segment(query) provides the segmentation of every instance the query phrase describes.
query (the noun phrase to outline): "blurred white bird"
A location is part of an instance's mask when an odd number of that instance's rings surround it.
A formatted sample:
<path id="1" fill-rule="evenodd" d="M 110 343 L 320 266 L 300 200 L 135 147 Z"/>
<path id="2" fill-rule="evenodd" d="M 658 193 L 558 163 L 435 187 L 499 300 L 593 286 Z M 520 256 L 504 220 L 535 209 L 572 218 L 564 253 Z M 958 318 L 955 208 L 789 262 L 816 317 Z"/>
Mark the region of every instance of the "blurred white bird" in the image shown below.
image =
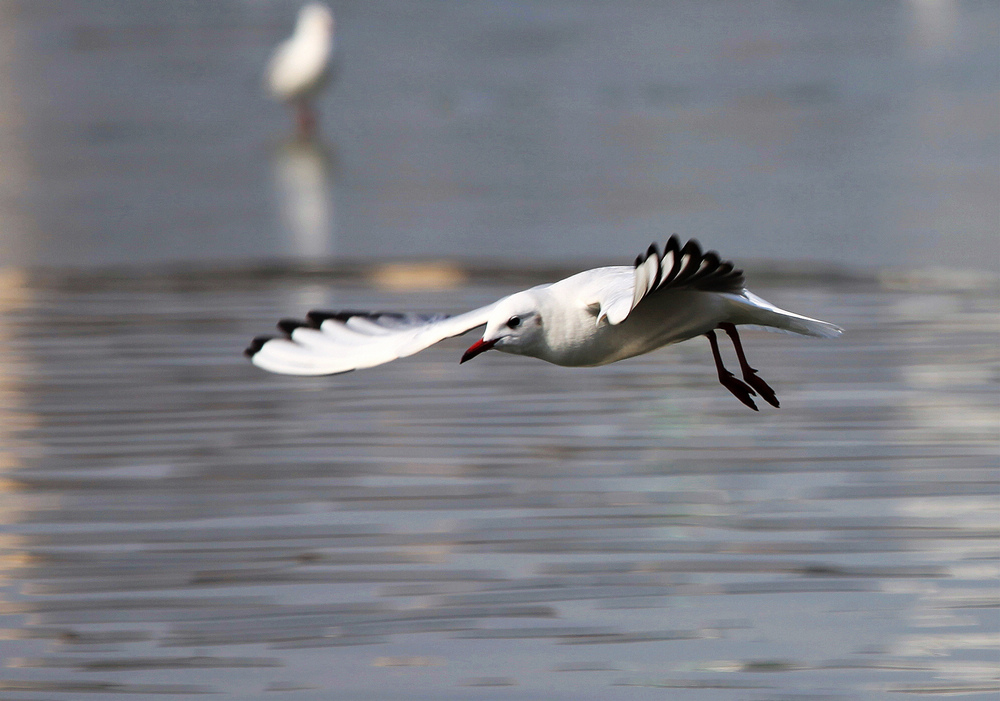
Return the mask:
<path id="1" fill-rule="evenodd" d="M 316 117 L 313 105 L 314 100 L 329 81 L 335 45 L 334 37 L 335 23 L 332 11 L 323 3 L 310 3 L 300 8 L 294 34 L 276 49 L 271 58 L 265 76 L 268 89 L 273 97 L 294 107 L 299 133 L 306 136 L 311 135 L 315 129 Z"/>
<path id="2" fill-rule="evenodd" d="M 697 242 L 691 239 L 682 248 L 676 235 L 670 238 L 662 255 L 654 243 L 632 266 L 611 266 L 584 271 L 560 281 L 518 292 L 487 306 L 456 316 L 358 312 L 309 312 L 305 321 L 283 320 L 277 324 L 285 337 L 256 337 L 245 353 L 255 365 L 271 372 L 295 375 L 325 375 L 379 365 L 417 352 L 437 342 L 485 325 L 484 335 L 463 354 L 462 363 L 490 349 L 538 358 L 561 366 L 600 366 L 704 334 L 709 339 L 720 382 L 748 407 L 758 410 L 751 397 L 757 395 L 775 407 L 780 406 L 773 390 L 747 361 L 735 326 L 750 325 L 828 339 L 839 336 L 843 330 L 833 324 L 782 310 L 745 289 L 743 272 L 711 251 L 703 253 Z M 740 381 L 723 366 L 715 330 L 723 330 L 732 340 L 744 380 Z"/>

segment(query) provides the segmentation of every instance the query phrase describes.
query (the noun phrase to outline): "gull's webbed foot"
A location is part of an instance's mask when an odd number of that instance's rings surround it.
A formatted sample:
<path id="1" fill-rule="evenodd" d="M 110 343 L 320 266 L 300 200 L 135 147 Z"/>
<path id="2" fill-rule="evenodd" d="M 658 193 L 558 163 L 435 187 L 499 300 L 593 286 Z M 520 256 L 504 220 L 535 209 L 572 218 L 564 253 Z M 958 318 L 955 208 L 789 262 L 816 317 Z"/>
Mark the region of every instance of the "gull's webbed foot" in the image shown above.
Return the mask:
<path id="1" fill-rule="evenodd" d="M 746 359 L 742 345 L 734 323 L 721 323 L 718 327 L 726 332 L 732 340 L 740 365 L 744 381 L 758 393 L 760 397 L 773 406 L 779 409 L 780 405 L 773 389 L 757 374 L 757 370 L 751 367 Z"/>
<path id="2" fill-rule="evenodd" d="M 724 367 L 719 349 L 716 335 L 714 331 L 709 331 L 706 335 L 710 342 L 718 373 L 720 383 L 725 387 L 744 404 L 757 412 L 758 408 L 751 398 L 752 396 L 756 396 L 756 392 L 749 385 L 738 379 Z"/>
<path id="3" fill-rule="evenodd" d="M 758 408 L 751 397 L 756 395 L 754 389 L 727 371 L 726 374 L 719 377 L 721 384 L 725 387 L 744 404 L 757 412 Z"/>

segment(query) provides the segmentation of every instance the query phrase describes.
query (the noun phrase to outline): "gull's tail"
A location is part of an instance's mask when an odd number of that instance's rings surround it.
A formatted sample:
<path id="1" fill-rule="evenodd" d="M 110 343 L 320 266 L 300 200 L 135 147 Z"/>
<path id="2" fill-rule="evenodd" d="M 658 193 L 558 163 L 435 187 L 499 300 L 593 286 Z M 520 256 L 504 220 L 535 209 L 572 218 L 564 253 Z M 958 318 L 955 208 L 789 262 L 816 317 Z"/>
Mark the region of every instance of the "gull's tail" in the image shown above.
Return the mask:
<path id="1" fill-rule="evenodd" d="M 784 331 L 801 335 L 822 338 L 837 338 L 843 333 L 843 329 L 835 324 L 801 315 L 779 308 L 745 289 L 741 295 L 726 295 L 737 307 L 735 324 L 755 326 L 770 330 Z"/>

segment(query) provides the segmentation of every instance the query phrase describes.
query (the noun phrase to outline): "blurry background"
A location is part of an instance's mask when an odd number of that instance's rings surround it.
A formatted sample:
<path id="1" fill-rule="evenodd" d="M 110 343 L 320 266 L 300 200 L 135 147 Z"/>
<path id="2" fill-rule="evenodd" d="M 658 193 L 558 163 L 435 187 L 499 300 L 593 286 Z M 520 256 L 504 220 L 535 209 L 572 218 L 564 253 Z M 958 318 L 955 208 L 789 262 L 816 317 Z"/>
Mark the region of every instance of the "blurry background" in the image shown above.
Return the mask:
<path id="1" fill-rule="evenodd" d="M 740 259 L 804 260 L 842 267 L 941 266 L 997 269 L 1000 265 L 998 145 L 998 9 L 995 1 L 915 0 L 882 3 L 576 2 L 359 1 L 336 4 L 339 77 L 321 104 L 321 142 L 306 150 L 287 141 L 291 117 L 263 96 L 261 74 L 272 47 L 290 33 L 298 2 L 227 0 L 208 3 L 152 0 L 6 1 L 0 5 L 0 255 L 5 265 L 89 265 L 308 258 L 438 257 L 526 262 L 571 259 L 629 263 L 637 250 L 676 231 Z M 288 203 L 323 189 L 322 226 L 307 234 L 286 216 Z"/>
<path id="2" fill-rule="evenodd" d="M 16 701 L 91 698 L 186 699 L 203 692 L 230 699 L 676 699 L 861 701 L 950 696 L 994 700 L 1000 683 L 1000 459 L 1000 210 L 1000 6 L 995 1 L 757 2 L 345 0 L 334 4 L 340 65 L 314 141 L 295 140 L 288 111 L 264 97 L 261 75 L 272 48 L 290 34 L 299 3 L 276 0 L 0 0 L 0 698 Z M 380 368 L 329 378 L 282 378 L 253 369 L 240 354 L 250 338 L 314 307 L 459 312 L 589 265 L 624 263 L 675 231 L 746 265 L 752 289 L 778 305 L 845 326 L 844 338 L 828 342 L 747 331 L 746 351 L 783 403 L 752 413 L 720 387 L 703 338 L 607 367 L 576 371 L 495 353 L 457 367 L 468 336 Z"/>

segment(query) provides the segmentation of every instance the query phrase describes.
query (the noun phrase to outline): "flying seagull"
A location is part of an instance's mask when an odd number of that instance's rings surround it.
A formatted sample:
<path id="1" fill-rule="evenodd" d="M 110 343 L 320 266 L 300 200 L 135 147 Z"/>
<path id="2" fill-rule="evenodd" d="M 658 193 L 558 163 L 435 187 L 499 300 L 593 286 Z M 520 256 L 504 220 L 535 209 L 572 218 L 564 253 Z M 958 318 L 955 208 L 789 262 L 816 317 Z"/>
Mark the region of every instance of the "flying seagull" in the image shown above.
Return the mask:
<path id="1" fill-rule="evenodd" d="M 670 237 L 662 254 L 655 243 L 630 266 L 609 266 L 584 271 L 554 283 L 540 285 L 503 298 L 491 304 L 456 316 L 347 311 L 311 311 L 303 321 L 286 319 L 277 323 L 283 337 L 256 337 L 244 353 L 254 365 L 271 372 L 294 375 L 328 375 L 375 366 L 413 354 L 440 341 L 485 325 L 483 336 L 466 351 L 459 362 L 465 362 L 491 349 L 513 354 L 531 356 L 562 366 L 601 366 L 702 335 L 709 339 L 720 382 L 748 407 L 758 410 L 752 398 L 757 395 L 775 407 L 780 406 L 774 391 L 747 362 L 736 326 L 749 325 L 823 338 L 837 338 L 843 330 L 833 324 L 782 310 L 745 289 L 743 272 L 713 251 L 703 252 L 694 239 L 681 246 L 677 236 Z M 743 380 L 738 379 L 724 367 L 715 330 L 725 331 L 734 345 Z"/>
<path id="2" fill-rule="evenodd" d="M 294 107 L 299 133 L 305 136 L 311 135 L 315 128 L 316 118 L 312 103 L 329 81 L 334 53 L 334 36 L 335 20 L 332 12 L 325 4 L 314 2 L 303 6 L 299 12 L 293 35 L 275 49 L 268 65 L 265 76 L 266 85 L 273 97 Z"/>

